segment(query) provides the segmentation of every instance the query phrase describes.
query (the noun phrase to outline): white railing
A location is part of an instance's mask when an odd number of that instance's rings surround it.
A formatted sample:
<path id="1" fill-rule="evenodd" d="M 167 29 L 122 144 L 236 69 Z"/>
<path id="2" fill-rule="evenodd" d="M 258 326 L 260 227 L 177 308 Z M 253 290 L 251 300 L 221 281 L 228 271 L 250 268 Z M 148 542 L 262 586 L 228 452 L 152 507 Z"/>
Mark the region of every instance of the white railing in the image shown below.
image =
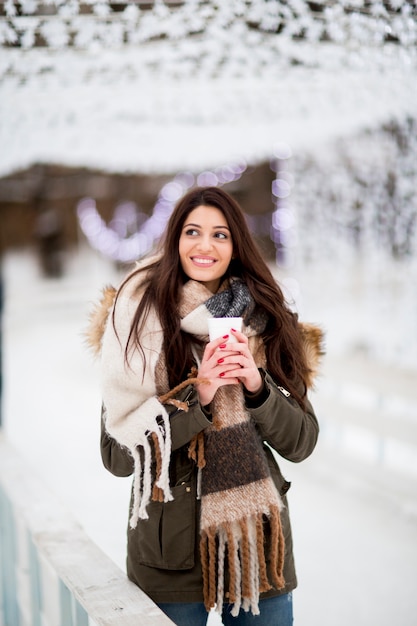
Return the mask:
<path id="1" fill-rule="evenodd" d="M 325 356 L 323 377 L 318 381 L 318 390 L 313 402 L 322 427 L 321 439 L 340 452 L 354 453 L 371 462 L 392 470 L 396 470 L 412 478 L 417 478 L 417 420 L 416 399 L 417 371 L 395 368 L 361 356 L 345 356 L 340 358 Z"/>
<path id="2" fill-rule="evenodd" d="M 83 531 L 81 527 L 37 478 L 25 461 L 5 439 L 0 430 L 0 626 L 139 626 L 169 626 L 173 623 L 139 588 L 128 580 L 126 576 L 94 543 Z"/>

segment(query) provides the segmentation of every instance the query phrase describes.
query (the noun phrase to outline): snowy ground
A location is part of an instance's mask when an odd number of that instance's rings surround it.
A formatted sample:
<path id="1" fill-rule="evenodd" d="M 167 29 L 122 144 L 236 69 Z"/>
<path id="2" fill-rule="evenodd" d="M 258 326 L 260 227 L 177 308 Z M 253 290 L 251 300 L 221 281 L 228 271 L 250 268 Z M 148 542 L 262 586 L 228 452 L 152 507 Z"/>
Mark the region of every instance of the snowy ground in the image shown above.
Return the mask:
<path id="1" fill-rule="evenodd" d="M 412 397 L 417 384 L 417 371 L 388 365 L 385 370 L 402 410 L 399 420 L 409 432 L 406 462 L 396 463 L 395 456 L 381 458 L 375 455 L 379 434 L 368 428 L 366 442 L 357 428 L 339 424 L 339 413 L 346 387 L 340 387 L 340 379 L 348 383 L 355 378 L 350 358 L 343 358 L 348 342 L 345 318 L 338 322 L 337 307 L 321 316 L 320 300 L 302 305 L 305 312 L 314 312 L 315 322 L 324 319 L 331 338 L 338 337 L 338 323 L 343 324 L 342 343 L 331 339 L 328 345 L 328 363 L 313 399 L 322 425 L 322 438 L 313 456 L 300 465 L 283 464 L 284 473 L 292 483 L 290 495 L 299 586 L 294 595 L 296 626 L 392 626 L 411 626 L 416 623 L 417 599 L 414 588 L 417 572 L 417 478 L 414 445 L 417 422 Z M 100 402 L 97 367 L 83 345 L 82 332 L 88 310 L 102 285 L 119 280 L 115 269 L 92 253 L 82 249 L 68 259 L 66 275 L 62 280 L 41 278 L 36 258 L 32 253 L 9 254 L 2 263 L 5 281 L 3 422 L 8 437 L 26 457 L 29 464 L 80 521 L 89 535 L 120 567 L 124 567 L 125 531 L 130 480 L 115 478 L 103 469 L 99 455 L 99 414 Z M 355 395 L 356 409 L 368 409 L 370 425 L 377 410 L 368 400 L 378 382 L 375 367 L 385 365 L 365 359 L 360 364 L 365 372 L 359 394 Z M 332 294 L 334 304 L 343 296 L 342 292 Z M 304 300 L 315 292 L 305 289 Z"/>

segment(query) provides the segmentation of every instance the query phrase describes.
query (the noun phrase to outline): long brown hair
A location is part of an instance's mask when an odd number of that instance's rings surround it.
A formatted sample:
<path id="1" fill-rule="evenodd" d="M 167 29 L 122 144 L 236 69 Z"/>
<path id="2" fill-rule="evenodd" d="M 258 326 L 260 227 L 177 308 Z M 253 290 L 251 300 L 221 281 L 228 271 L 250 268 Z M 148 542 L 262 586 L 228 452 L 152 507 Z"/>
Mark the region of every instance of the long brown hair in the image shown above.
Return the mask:
<path id="1" fill-rule="evenodd" d="M 197 187 L 188 192 L 176 205 L 169 219 L 161 245 L 161 254 L 157 259 L 146 266 L 145 271 L 142 267 L 130 274 L 121 287 L 134 277 L 143 272 L 141 287 L 143 294 L 133 318 L 125 353 L 127 361 L 130 346 L 140 349 L 140 336 L 144 321 L 151 308 L 155 310 L 162 326 L 164 338 L 163 343 L 169 382 L 172 387 L 185 380 L 193 364 L 190 336 L 181 330 L 178 307 L 182 285 L 189 279 L 182 270 L 179 254 L 179 241 L 183 225 L 190 212 L 199 206 L 215 207 L 223 213 L 230 229 L 233 243 L 233 258 L 228 269 L 228 275 L 240 277 L 246 284 L 257 306 L 268 314 L 268 321 L 262 336 L 265 347 L 268 370 L 277 382 L 287 388 L 302 405 L 306 387 L 307 365 L 296 317 L 287 306 L 282 292 L 264 261 L 248 228 L 244 214 L 238 203 L 223 189 L 216 187 Z"/>

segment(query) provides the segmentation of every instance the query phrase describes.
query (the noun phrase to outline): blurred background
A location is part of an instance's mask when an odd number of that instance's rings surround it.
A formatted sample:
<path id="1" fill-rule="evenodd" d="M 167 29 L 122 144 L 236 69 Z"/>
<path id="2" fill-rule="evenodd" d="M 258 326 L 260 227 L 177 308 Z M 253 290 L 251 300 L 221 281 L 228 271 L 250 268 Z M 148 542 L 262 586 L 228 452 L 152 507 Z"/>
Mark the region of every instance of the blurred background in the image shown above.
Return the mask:
<path id="1" fill-rule="evenodd" d="M 133 262 L 153 250 L 177 199 L 194 185 L 221 185 L 239 201 L 267 262 L 301 319 L 321 325 L 326 334 L 326 355 L 312 399 L 321 424 L 321 439 L 313 456 L 299 466 L 283 462 L 284 475 L 293 483 L 289 496 L 300 585 L 294 595 L 296 625 L 305 626 L 389 625 L 412 626 L 416 620 L 417 526 L 417 4 L 405 1 L 206 0 L 150 0 L 143 2 L 9 0 L 0 4 L 0 108 L 1 430 L 107 554 L 123 569 L 130 480 L 116 479 L 103 470 L 99 455 L 100 399 L 97 364 L 85 346 L 83 335 L 89 311 L 106 283 L 117 285 Z"/>

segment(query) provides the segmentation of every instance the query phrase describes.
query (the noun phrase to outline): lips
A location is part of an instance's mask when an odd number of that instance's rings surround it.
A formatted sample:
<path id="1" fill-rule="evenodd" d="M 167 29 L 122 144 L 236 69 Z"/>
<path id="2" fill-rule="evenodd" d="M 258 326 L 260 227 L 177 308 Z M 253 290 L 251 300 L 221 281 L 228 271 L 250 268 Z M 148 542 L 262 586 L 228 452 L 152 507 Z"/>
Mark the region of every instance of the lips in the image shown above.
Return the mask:
<path id="1" fill-rule="evenodd" d="M 212 258 L 204 257 L 200 257 L 194 256 L 196 257 L 191 257 L 191 261 L 196 265 L 200 266 L 201 267 L 205 267 L 212 266 L 215 262 L 216 264 L 216 259 Z"/>

